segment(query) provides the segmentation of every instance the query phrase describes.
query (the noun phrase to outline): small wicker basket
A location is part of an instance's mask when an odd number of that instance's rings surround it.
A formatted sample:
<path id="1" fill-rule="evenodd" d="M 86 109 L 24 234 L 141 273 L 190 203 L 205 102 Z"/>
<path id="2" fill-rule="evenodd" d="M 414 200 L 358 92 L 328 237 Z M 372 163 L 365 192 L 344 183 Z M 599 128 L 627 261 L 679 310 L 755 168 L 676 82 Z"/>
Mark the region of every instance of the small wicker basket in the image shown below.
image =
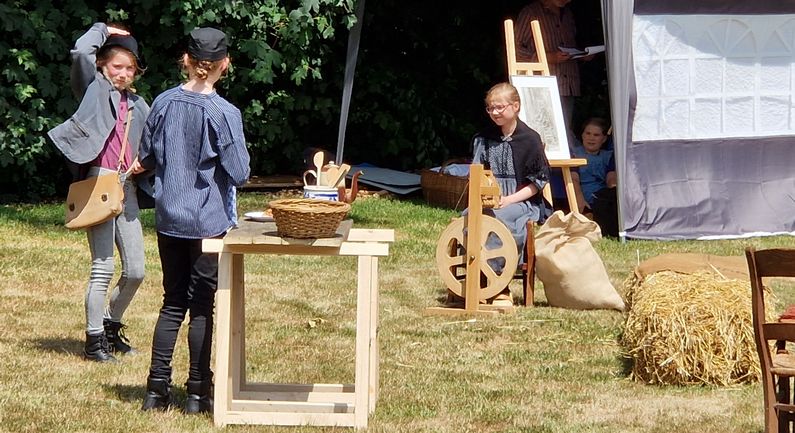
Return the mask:
<path id="1" fill-rule="evenodd" d="M 427 169 L 421 170 L 421 182 L 422 192 L 426 202 L 431 205 L 458 210 L 462 210 L 468 206 L 468 177 L 464 176 L 456 176 Z"/>
<path id="2" fill-rule="evenodd" d="M 270 201 L 269 206 L 273 212 L 274 219 L 279 236 L 295 238 L 318 238 L 333 237 L 342 220 L 350 210 L 350 205 L 346 203 L 333 201 L 308 199 L 282 199 Z"/>

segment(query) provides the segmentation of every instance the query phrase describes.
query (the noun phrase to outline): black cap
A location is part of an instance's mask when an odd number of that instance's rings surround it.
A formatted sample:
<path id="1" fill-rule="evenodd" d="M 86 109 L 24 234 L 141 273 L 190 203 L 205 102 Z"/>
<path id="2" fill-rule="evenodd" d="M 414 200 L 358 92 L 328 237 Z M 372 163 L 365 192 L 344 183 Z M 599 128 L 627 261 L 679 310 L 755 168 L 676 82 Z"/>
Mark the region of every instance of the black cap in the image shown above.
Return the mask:
<path id="1" fill-rule="evenodd" d="M 117 35 L 115 34 L 108 37 L 104 44 L 100 49 L 100 51 L 107 49 L 111 47 L 116 46 L 123 48 L 131 52 L 135 57 L 140 67 L 141 60 L 139 54 L 138 48 L 138 44 L 135 38 L 129 35 Z"/>
<path id="2" fill-rule="evenodd" d="M 206 27 L 208 28 L 197 28 L 190 32 L 190 37 L 188 45 L 188 54 L 192 57 L 198 60 L 215 61 L 223 59 L 227 56 L 227 44 L 226 35 L 218 29 Z"/>

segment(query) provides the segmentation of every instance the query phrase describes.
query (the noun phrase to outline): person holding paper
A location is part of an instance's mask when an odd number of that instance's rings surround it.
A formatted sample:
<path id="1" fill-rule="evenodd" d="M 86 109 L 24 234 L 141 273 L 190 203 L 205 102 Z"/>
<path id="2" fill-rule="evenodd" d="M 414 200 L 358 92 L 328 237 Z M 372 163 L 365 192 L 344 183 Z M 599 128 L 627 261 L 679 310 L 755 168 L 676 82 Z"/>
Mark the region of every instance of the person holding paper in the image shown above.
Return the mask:
<path id="1" fill-rule="evenodd" d="M 542 36 L 551 75 L 556 75 L 565 123 L 570 147 L 576 141 L 571 128 L 571 124 L 575 97 L 580 96 L 580 77 L 578 65 L 572 54 L 562 51 L 559 47 L 573 48 L 577 46 L 576 39 L 576 30 L 574 16 L 568 5 L 571 0 L 535 0 L 523 8 L 516 19 L 515 28 L 516 55 L 519 62 L 533 62 L 538 60 L 531 28 L 531 21 L 538 20 L 540 24 Z M 586 61 L 592 59 L 592 55 L 579 58 Z"/>

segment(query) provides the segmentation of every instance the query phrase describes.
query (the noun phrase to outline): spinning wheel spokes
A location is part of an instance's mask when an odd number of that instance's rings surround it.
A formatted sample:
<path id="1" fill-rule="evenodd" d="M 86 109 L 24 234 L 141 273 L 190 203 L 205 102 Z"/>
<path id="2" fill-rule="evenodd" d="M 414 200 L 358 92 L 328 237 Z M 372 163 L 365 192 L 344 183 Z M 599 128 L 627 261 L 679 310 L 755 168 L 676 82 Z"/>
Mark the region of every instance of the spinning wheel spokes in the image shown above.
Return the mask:
<path id="1" fill-rule="evenodd" d="M 480 247 L 481 290 L 478 298 L 483 301 L 496 295 L 506 287 L 512 278 L 518 263 L 518 254 L 515 242 L 510 232 L 504 225 L 494 218 L 483 214 L 481 220 L 480 238 L 486 243 Z M 437 265 L 442 279 L 449 290 L 460 297 L 465 297 L 465 285 L 467 256 L 465 248 L 464 223 L 464 218 L 460 217 L 452 221 L 442 233 L 437 244 L 436 257 Z M 496 272 L 492 266 L 495 262 L 503 264 L 502 269 L 498 264 Z"/>

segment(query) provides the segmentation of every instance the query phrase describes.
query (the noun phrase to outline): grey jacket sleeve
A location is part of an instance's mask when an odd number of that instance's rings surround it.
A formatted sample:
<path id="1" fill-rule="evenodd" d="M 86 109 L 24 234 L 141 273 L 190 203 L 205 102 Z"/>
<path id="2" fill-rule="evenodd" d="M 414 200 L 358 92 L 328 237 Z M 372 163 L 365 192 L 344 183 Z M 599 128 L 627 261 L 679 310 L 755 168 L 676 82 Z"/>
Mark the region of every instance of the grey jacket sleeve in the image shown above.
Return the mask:
<path id="1" fill-rule="evenodd" d="M 73 92 L 77 99 L 81 100 L 89 84 L 94 80 L 97 69 L 96 64 L 96 55 L 98 50 L 105 42 L 109 35 L 106 24 L 102 23 L 94 23 L 90 29 L 77 40 L 74 47 L 70 52 L 72 63 L 70 75 L 70 81 Z"/>

